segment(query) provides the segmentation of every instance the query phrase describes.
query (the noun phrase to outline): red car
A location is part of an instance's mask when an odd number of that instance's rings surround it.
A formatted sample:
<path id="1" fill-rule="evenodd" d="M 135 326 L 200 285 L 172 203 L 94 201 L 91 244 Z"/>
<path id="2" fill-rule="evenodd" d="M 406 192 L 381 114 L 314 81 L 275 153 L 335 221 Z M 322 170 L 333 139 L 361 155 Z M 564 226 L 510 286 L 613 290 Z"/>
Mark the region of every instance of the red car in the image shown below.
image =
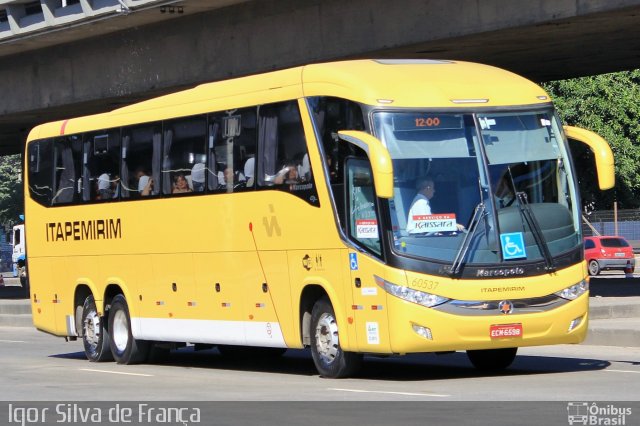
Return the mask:
<path id="1" fill-rule="evenodd" d="M 617 236 L 595 236 L 584 238 L 585 258 L 588 264 L 588 270 L 590 275 L 594 276 L 599 274 L 603 270 L 621 270 L 627 273 L 633 273 L 635 266 L 635 259 L 632 247 L 624 238 Z"/>

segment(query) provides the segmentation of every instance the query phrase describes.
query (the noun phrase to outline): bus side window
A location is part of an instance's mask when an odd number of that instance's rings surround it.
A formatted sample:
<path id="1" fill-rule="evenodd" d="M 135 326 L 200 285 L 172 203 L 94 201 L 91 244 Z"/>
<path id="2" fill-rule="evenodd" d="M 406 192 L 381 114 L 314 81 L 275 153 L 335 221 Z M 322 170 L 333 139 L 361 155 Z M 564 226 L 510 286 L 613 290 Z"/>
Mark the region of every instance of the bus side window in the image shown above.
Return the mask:
<path id="1" fill-rule="evenodd" d="M 53 165 L 52 161 L 53 153 L 53 139 L 46 139 L 30 143 L 28 149 L 28 159 L 27 163 L 29 180 L 29 191 L 31 198 L 40 204 L 46 206 L 50 205 L 52 200 L 53 186 L 52 182 L 53 174 Z"/>
<path id="2" fill-rule="evenodd" d="M 55 167 L 53 204 L 66 204 L 80 200 L 81 186 L 80 174 L 81 166 L 82 148 L 81 137 L 77 135 L 54 138 L 54 161 Z"/>
<path id="3" fill-rule="evenodd" d="M 209 139 L 209 147 L 213 146 L 213 151 L 208 152 L 209 162 L 208 167 L 210 171 L 208 188 L 212 191 L 229 193 L 243 191 L 253 187 L 253 175 L 245 175 L 245 166 L 255 151 L 256 131 L 256 107 L 249 107 L 236 110 L 221 112 L 211 115 L 209 121 L 210 134 Z"/>
<path id="4" fill-rule="evenodd" d="M 120 129 L 113 129 L 104 131 L 86 134 L 84 138 L 84 150 L 82 180 L 83 184 L 82 191 L 82 199 L 85 201 L 95 200 L 96 201 L 110 201 L 118 198 L 120 194 Z"/>
<path id="5" fill-rule="evenodd" d="M 194 192 L 194 177 L 197 190 L 201 192 L 204 188 L 198 184 L 204 185 L 204 171 L 202 167 L 206 160 L 205 148 L 207 128 L 206 116 L 196 116 L 164 123 L 163 155 L 162 170 L 162 191 L 164 195 L 190 193 Z M 196 167 L 196 163 L 202 166 Z"/>
<path id="6" fill-rule="evenodd" d="M 349 158 L 346 163 L 347 181 L 348 219 L 348 233 L 351 239 L 358 242 L 367 249 L 378 255 L 381 255 L 381 250 L 379 228 L 379 221 L 376 208 L 375 191 L 373 185 L 373 180 L 370 163 L 365 159 Z"/>
<path id="7" fill-rule="evenodd" d="M 311 167 L 305 134 L 297 101 L 289 101 L 280 103 L 261 106 L 259 110 L 258 157 L 257 171 L 258 179 L 258 185 L 262 187 L 287 191 L 303 199 L 313 205 L 318 205 L 318 198 Z"/>
<path id="8" fill-rule="evenodd" d="M 366 130 L 364 116 L 360 104 L 349 100 L 331 97 L 309 97 L 308 102 L 312 117 L 321 142 L 324 148 L 325 158 L 329 172 L 329 179 L 331 183 L 342 183 L 343 175 L 344 159 L 353 154 L 352 147 L 348 144 L 340 143 L 336 133 L 341 130 Z"/>
<path id="9" fill-rule="evenodd" d="M 122 198 L 137 198 L 141 196 L 147 196 L 156 195 L 160 193 L 161 177 L 160 169 L 161 163 L 161 142 L 162 137 L 160 124 L 155 124 L 123 129 L 122 148 L 122 166 L 121 170 Z"/>

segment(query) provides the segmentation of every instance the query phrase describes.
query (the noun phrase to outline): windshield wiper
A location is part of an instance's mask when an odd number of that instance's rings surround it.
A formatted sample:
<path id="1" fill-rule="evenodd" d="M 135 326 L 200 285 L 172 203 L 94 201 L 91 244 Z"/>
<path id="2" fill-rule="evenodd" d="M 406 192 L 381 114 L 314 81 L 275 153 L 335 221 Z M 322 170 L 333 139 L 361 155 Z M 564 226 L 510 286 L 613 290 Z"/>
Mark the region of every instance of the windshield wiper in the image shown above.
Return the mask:
<path id="1" fill-rule="evenodd" d="M 485 204 L 481 201 L 476 207 L 468 228 L 468 230 L 462 243 L 451 266 L 450 273 L 453 276 L 458 275 L 469 248 L 471 242 L 476 233 L 480 221 L 488 215 Z"/>
<path id="2" fill-rule="evenodd" d="M 529 204 L 526 193 L 522 192 L 517 192 L 516 195 L 517 203 L 521 214 L 532 232 L 534 239 L 540 250 L 545 260 L 545 270 L 552 272 L 556 270 L 554 262 L 543 233 L 535 216 Z"/>

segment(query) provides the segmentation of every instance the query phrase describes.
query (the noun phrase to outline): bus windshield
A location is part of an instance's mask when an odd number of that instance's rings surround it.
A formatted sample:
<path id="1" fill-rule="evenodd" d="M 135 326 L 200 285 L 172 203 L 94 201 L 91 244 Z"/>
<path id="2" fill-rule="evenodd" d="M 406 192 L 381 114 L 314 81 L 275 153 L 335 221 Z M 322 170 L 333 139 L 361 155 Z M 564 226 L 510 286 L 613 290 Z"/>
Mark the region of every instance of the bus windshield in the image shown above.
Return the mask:
<path id="1" fill-rule="evenodd" d="M 551 270 L 554 257 L 577 247 L 580 243 L 579 216 L 566 147 L 560 132 L 560 126 L 552 110 L 480 114 L 463 113 L 401 112 L 375 112 L 374 117 L 375 132 L 390 152 L 394 171 L 394 196 L 389 203 L 395 250 L 402 255 L 440 261 L 451 264 L 457 261 L 479 264 L 544 260 Z"/>

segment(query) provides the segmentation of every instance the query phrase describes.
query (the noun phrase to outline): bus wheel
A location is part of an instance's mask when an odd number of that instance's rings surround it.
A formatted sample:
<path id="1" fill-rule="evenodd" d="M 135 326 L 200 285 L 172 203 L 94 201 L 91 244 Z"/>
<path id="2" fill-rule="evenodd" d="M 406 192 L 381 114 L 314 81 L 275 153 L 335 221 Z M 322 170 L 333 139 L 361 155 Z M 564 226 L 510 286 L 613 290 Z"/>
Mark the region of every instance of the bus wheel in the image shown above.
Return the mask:
<path id="1" fill-rule="evenodd" d="M 479 370 L 488 371 L 496 371 L 505 369 L 511 365 L 516 356 L 517 348 L 506 348 L 502 349 L 476 350 L 468 350 L 467 355 L 472 364 Z"/>
<path id="2" fill-rule="evenodd" d="M 144 362 L 147 358 L 150 346 L 149 342 L 134 339 L 132 335 L 130 316 L 126 300 L 123 295 L 118 294 L 113 298 L 109 315 L 109 328 L 111 335 L 111 351 L 117 363 L 122 364 L 134 364 Z"/>
<path id="3" fill-rule="evenodd" d="M 85 354 L 89 361 L 94 362 L 112 361 L 113 359 L 110 349 L 110 338 L 104 323 L 104 319 L 100 318 L 99 314 L 97 310 L 93 296 L 89 295 L 84 301 L 82 315 L 82 337 Z"/>
<path id="4" fill-rule="evenodd" d="M 333 308 L 327 297 L 323 297 L 315 303 L 312 311 L 310 335 L 311 335 L 311 351 L 314 363 L 321 376 L 332 378 L 343 378 L 354 374 L 360 367 L 362 363 L 362 355 L 357 353 L 345 352 L 341 349 L 339 342 L 339 337 L 338 326 Z"/>

